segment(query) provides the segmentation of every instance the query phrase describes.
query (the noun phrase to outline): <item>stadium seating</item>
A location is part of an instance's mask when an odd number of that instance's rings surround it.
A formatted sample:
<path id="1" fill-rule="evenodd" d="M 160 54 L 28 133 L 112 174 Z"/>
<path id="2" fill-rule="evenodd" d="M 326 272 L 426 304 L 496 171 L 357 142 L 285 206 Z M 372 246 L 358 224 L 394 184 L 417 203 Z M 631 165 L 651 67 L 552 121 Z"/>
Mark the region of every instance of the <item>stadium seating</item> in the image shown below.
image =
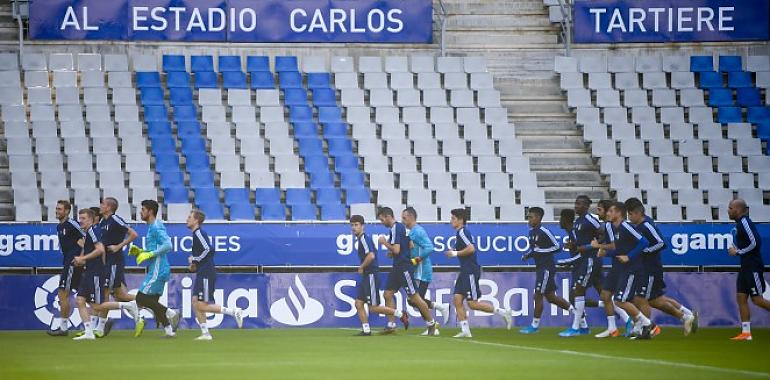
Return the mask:
<path id="1" fill-rule="evenodd" d="M 735 196 L 752 196 L 752 216 L 759 221 L 769 221 L 770 213 L 765 194 L 768 167 L 759 163 L 768 163 L 767 150 L 763 143 L 767 138 L 767 126 L 770 121 L 770 102 L 762 79 L 769 74 L 768 57 L 748 56 L 745 65 L 741 56 L 689 56 L 689 67 L 677 66 L 676 60 L 652 56 L 621 56 L 627 63 L 624 68 L 619 67 L 617 58 L 591 54 L 578 58 L 557 56 L 554 69 L 560 74 L 562 88 L 567 94 L 569 106 L 575 110 L 578 124 L 611 188 L 619 198 L 634 196 L 641 197 L 652 209 L 652 213 L 662 220 L 727 221 L 726 203 Z M 583 67 L 592 67 L 591 72 L 584 72 Z"/>

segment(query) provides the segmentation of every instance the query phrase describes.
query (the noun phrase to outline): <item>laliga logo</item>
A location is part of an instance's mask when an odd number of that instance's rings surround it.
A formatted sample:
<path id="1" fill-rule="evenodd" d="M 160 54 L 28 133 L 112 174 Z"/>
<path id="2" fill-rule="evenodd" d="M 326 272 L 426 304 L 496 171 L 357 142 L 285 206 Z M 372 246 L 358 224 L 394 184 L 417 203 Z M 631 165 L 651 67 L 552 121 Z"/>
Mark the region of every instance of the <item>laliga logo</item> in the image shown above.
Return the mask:
<path id="1" fill-rule="evenodd" d="M 59 329 L 58 321 L 49 307 L 51 306 L 55 309 L 59 310 L 58 290 L 60 275 L 55 275 L 44 282 L 42 286 L 36 288 L 34 298 L 35 309 L 34 314 L 41 323 L 48 325 L 52 329 Z M 70 317 L 70 323 L 74 326 L 80 325 L 81 321 L 79 314 L 74 307 Z"/>
<path id="2" fill-rule="evenodd" d="M 276 301 L 271 305 L 270 310 L 271 317 L 280 323 L 291 326 L 302 326 L 314 323 L 320 319 L 324 313 L 324 308 L 320 302 L 310 297 L 306 289 L 296 274 L 294 284 L 299 294 L 299 298 L 295 292 L 293 287 L 289 286 L 288 293 L 289 304 L 286 297 L 280 299 Z"/>

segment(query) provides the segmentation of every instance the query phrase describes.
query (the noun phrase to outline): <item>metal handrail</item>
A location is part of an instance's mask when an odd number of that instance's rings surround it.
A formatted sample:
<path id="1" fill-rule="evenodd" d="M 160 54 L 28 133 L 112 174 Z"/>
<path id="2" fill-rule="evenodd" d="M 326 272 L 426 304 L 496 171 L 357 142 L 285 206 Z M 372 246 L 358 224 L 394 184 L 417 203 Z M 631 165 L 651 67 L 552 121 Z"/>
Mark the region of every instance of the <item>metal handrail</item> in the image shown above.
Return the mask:
<path id="1" fill-rule="evenodd" d="M 441 32 L 440 41 L 440 54 L 442 57 L 445 56 L 445 36 L 446 24 L 447 12 L 443 0 L 438 0 L 439 4 L 440 12 L 436 13 L 439 19 Z"/>
<path id="2" fill-rule="evenodd" d="M 18 28 L 19 42 L 19 52 L 22 53 L 23 51 L 23 46 L 24 26 L 23 19 L 29 19 L 29 0 L 12 0 L 11 4 L 12 6 L 12 16 L 16 19 Z"/>
<path id="3" fill-rule="evenodd" d="M 568 0 L 559 0 L 559 3 L 562 15 L 562 19 L 560 22 L 562 28 L 561 33 L 562 38 L 565 48 L 565 52 L 566 56 L 571 56 L 572 30 L 572 6 Z"/>

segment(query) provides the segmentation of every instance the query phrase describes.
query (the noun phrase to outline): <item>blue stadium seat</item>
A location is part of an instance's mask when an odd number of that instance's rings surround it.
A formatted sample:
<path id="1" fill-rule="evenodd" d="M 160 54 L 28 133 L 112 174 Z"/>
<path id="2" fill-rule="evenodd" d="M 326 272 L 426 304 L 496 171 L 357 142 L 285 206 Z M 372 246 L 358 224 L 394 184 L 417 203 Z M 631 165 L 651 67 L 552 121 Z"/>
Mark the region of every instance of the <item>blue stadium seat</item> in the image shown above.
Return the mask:
<path id="1" fill-rule="evenodd" d="M 345 189 L 352 189 L 366 186 L 365 185 L 363 172 L 357 171 L 353 171 L 341 172 L 340 179 L 341 177 L 341 187 Z"/>
<path id="2" fill-rule="evenodd" d="M 331 89 L 331 75 L 328 73 L 308 73 L 308 88 L 313 89 Z"/>
<path id="3" fill-rule="evenodd" d="M 719 72 L 733 72 L 742 71 L 742 60 L 741 56 L 725 56 L 719 55 Z"/>
<path id="4" fill-rule="evenodd" d="M 316 124 L 312 122 L 299 122 L 297 123 L 293 123 L 294 131 L 294 137 L 318 137 L 318 129 Z"/>
<path id="5" fill-rule="evenodd" d="M 331 123 L 342 122 L 342 116 L 341 109 L 335 105 L 331 107 L 319 107 L 318 112 L 319 122 L 324 123 Z"/>
<path id="6" fill-rule="evenodd" d="M 715 88 L 708 91 L 709 96 L 708 105 L 712 107 L 733 106 L 734 104 L 733 100 L 732 89 L 724 88 Z"/>
<path id="7" fill-rule="evenodd" d="M 164 72 L 182 72 L 186 71 L 185 62 L 185 55 L 163 55 L 162 60 L 162 67 Z"/>
<path id="8" fill-rule="evenodd" d="M 280 204 L 265 204 L 260 206 L 260 212 L 261 220 L 274 221 L 281 221 L 286 220 L 286 215 L 284 205 Z"/>
<path id="9" fill-rule="evenodd" d="M 167 87 L 172 88 L 188 88 L 190 83 L 190 75 L 186 72 L 171 72 L 167 74 Z"/>
<path id="10" fill-rule="evenodd" d="M 327 168 L 327 172 L 321 171 L 308 173 L 310 174 L 310 187 L 317 190 L 327 188 L 335 188 L 335 180 L 334 175 L 330 173 Z"/>
<path id="11" fill-rule="evenodd" d="M 286 88 L 284 91 L 284 104 L 287 106 L 307 106 L 308 104 L 307 92 L 302 88 Z"/>
<path id="12" fill-rule="evenodd" d="M 757 130 L 757 137 L 765 141 L 770 141 L 770 121 L 765 121 L 767 122 L 762 122 L 756 123 Z"/>
<path id="13" fill-rule="evenodd" d="M 318 153 L 303 155 L 304 159 L 304 166 L 305 172 L 312 173 L 310 174 L 316 173 L 329 172 L 328 159 L 322 152 Z"/>
<path id="14" fill-rule="evenodd" d="M 301 204 L 297 205 L 291 205 L 291 220 L 295 221 L 300 220 L 317 220 L 317 209 L 315 205 L 309 204 Z"/>
<path id="15" fill-rule="evenodd" d="M 751 123 L 763 123 L 770 122 L 770 107 L 766 106 L 761 107 L 749 107 L 748 110 L 747 121 Z"/>
<path id="16" fill-rule="evenodd" d="M 713 60 L 713 56 L 690 56 L 690 70 L 693 72 L 709 72 L 714 71 Z"/>
<path id="17" fill-rule="evenodd" d="M 195 121 L 188 122 L 177 122 L 177 133 L 180 137 L 184 139 L 188 136 L 201 136 L 201 127 L 199 122 Z"/>
<path id="18" fill-rule="evenodd" d="M 181 140 L 181 150 L 186 156 L 187 154 L 204 153 L 205 155 L 206 149 L 206 143 L 204 139 L 199 135 L 195 136 L 179 136 Z"/>
<path id="19" fill-rule="evenodd" d="M 218 202 L 210 202 L 212 203 L 204 202 L 196 202 L 196 207 L 205 213 L 207 220 L 225 220 L 224 211 L 222 204 Z"/>
<path id="20" fill-rule="evenodd" d="M 192 91 L 189 87 L 180 88 L 170 88 L 170 101 L 172 106 L 185 105 L 192 104 L 192 98 L 193 100 Z"/>
<path id="21" fill-rule="evenodd" d="M 149 106 L 153 105 L 164 106 L 164 94 L 163 90 L 159 87 L 145 87 L 140 89 L 140 101 L 143 106 Z"/>
<path id="22" fill-rule="evenodd" d="M 200 72 L 214 72 L 213 57 L 209 55 L 204 55 L 202 56 L 191 56 L 191 71 L 195 73 Z"/>
<path id="23" fill-rule="evenodd" d="M 346 207 L 343 205 L 326 204 L 321 206 L 321 220 L 325 221 L 340 220 L 347 220 L 346 213 Z"/>
<path id="24" fill-rule="evenodd" d="M 160 76 L 158 72 L 137 72 L 136 74 L 137 88 L 150 87 L 161 87 Z"/>
<path id="25" fill-rule="evenodd" d="M 164 171 L 159 171 L 159 180 L 160 186 L 164 188 L 169 187 L 184 187 L 184 175 L 177 167 L 176 170 Z"/>
<path id="26" fill-rule="evenodd" d="M 186 162 L 186 167 L 188 172 L 210 170 L 210 161 L 208 155 L 204 152 L 196 153 L 189 152 L 185 154 Z"/>
<path id="27" fill-rule="evenodd" d="M 309 189 L 301 188 L 290 188 L 286 190 L 286 196 L 285 203 L 290 206 L 292 205 L 305 204 L 311 204 L 311 193 Z"/>
<path id="28" fill-rule="evenodd" d="M 247 72 L 270 72 L 270 68 L 269 57 L 265 56 L 247 56 Z"/>
<path id="29" fill-rule="evenodd" d="M 318 205 L 326 205 L 330 204 L 341 205 L 341 190 L 334 188 L 324 188 L 316 190 L 316 196 L 315 203 Z"/>
<path id="30" fill-rule="evenodd" d="M 146 122 L 164 121 L 168 121 L 168 117 L 167 110 L 165 106 L 144 106 L 144 117 Z"/>
<path id="31" fill-rule="evenodd" d="M 718 122 L 723 124 L 732 123 L 738 123 L 743 122 L 742 115 L 742 109 L 739 107 L 719 107 L 717 114 Z"/>
<path id="32" fill-rule="evenodd" d="M 218 60 L 218 64 L 219 72 L 240 72 L 242 69 L 240 56 L 230 56 L 224 55 L 226 56 L 219 56 Z"/>
<path id="33" fill-rule="evenodd" d="M 281 89 L 292 88 L 303 88 L 302 83 L 302 79 L 301 75 L 297 72 L 279 72 L 279 85 Z"/>
<path id="34" fill-rule="evenodd" d="M 750 88 L 737 88 L 737 105 L 744 107 L 752 107 L 761 105 L 761 98 L 760 89 L 752 87 Z"/>
<path id="35" fill-rule="evenodd" d="M 195 88 L 218 88 L 218 78 L 217 73 L 205 71 L 195 73 Z"/>
<path id="36" fill-rule="evenodd" d="M 173 116 L 174 121 L 179 122 L 193 122 L 197 121 L 197 111 L 195 105 L 189 104 L 191 105 L 175 106 L 173 108 L 174 113 Z"/>
<path id="37" fill-rule="evenodd" d="M 169 133 L 165 135 L 161 135 L 151 136 L 151 148 L 154 153 L 172 153 L 176 151 L 176 143 Z M 161 123 L 157 125 L 162 125 Z"/>
<path id="38" fill-rule="evenodd" d="M 315 155 L 323 155 L 323 147 L 322 142 L 319 138 L 315 137 L 307 137 L 303 138 L 299 138 L 297 139 L 300 156 L 301 155 L 304 157 Z"/>
<path id="39" fill-rule="evenodd" d="M 238 71 L 228 71 L 223 73 L 223 87 L 226 89 L 244 89 L 248 88 L 246 79 L 246 75 L 242 72 Z"/>
<path id="40" fill-rule="evenodd" d="M 170 137 L 172 133 L 171 124 L 167 121 L 162 121 L 160 122 L 148 122 L 147 129 L 148 136 L 152 138 L 160 136 L 166 137 Z"/>
<path id="41" fill-rule="evenodd" d="M 337 156 L 347 155 L 352 154 L 352 142 L 347 138 L 332 138 L 327 140 L 329 155 L 336 157 Z"/>
<path id="42" fill-rule="evenodd" d="M 313 110 L 308 106 L 290 106 L 289 109 L 289 120 L 292 122 L 307 122 L 313 120 Z"/>
<path id="43" fill-rule="evenodd" d="M 231 206 L 235 204 L 250 204 L 250 190 L 247 188 L 223 188 L 224 194 L 224 202 L 227 206 Z"/>
<path id="44" fill-rule="evenodd" d="M 346 198 L 346 204 L 349 205 L 359 203 L 370 203 L 371 196 L 371 192 L 367 188 L 363 187 L 356 188 L 349 188 L 345 190 Z"/>
<path id="45" fill-rule="evenodd" d="M 753 80 L 750 72 L 737 71 L 739 72 L 730 72 L 728 75 L 728 86 L 734 88 L 748 88 L 753 87 Z"/>
<path id="46" fill-rule="evenodd" d="M 214 178 L 213 173 L 209 170 L 204 170 L 202 169 L 197 171 L 188 171 L 190 178 L 190 187 L 195 188 L 214 188 Z"/>
<path id="47" fill-rule="evenodd" d="M 275 70 L 280 73 L 281 72 L 298 72 L 297 56 L 275 56 Z"/>
<path id="48" fill-rule="evenodd" d="M 260 206 L 272 204 L 281 203 L 281 194 L 280 189 L 276 188 L 255 188 L 255 203 Z"/>
<path id="49" fill-rule="evenodd" d="M 174 186 L 170 187 L 163 187 L 164 202 L 165 204 L 174 203 L 189 203 L 188 193 L 188 189 L 183 186 Z"/>
<path id="50" fill-rule="evenodd" d="M 336 93 L 333 89 L 325 88 L 317 88 L 312 90 L 313 104 L 317 107 L 337 107 Z"/>
<path id="51" fill-rule="evenodd" d="M 335 167 L 335 171 L 342 173 L 342 172 L 353 171 L 358 171 L 359 167 L 358 157 L 353 155 L 347 155 L 343 156 L 339 156 L 334 158 Z"/>
<path id="52" fill-rule="evenodd" d="M 246 203 L 236 203 L 228 206 L 230 213 L 229 220 L 233 221 L 238 220 L 255 220 L 255 209 L 253 205 Z"/>
<path id="53" fill-rule="evenodd" d="M 724 87 L 723 74 L 719 72 L 700 72 L 700 78 L 699 82 L 700 84 L 700 88 L 707 89 Z"/>
<path id="54" fill-rule="evenodd" d="M 270 89 L 275 88 L 275 81 L 274 77 L 272 73 L 268 71 L 260 72 L 254 71 L 250 71 L 251 79 L 251 89 Z"/>
<path id="55" fill-rule="evenodd" d="M 201 188 L 193 188 L 194 194 L 194 198 L 196 203 L 219 203 L 219 196 L 218 189 L 211 187 L 205 187 Z"/>
<path id="56" fill-rule="evenodd" d="M 179 171 L 180 169 L 179 156 L 175 153 L 163 153 L 159 154 L 155 154 L 155 165 L 156 171 L 160 172 L 169 171 Z"/>
<path id="57" fill-rule="evenodd" d="M 338 123 L 323 123 L 323 134 L 325 138 L 332 138 L 343 137 L 347 136 L 347 124 L 342 122 Z"/>

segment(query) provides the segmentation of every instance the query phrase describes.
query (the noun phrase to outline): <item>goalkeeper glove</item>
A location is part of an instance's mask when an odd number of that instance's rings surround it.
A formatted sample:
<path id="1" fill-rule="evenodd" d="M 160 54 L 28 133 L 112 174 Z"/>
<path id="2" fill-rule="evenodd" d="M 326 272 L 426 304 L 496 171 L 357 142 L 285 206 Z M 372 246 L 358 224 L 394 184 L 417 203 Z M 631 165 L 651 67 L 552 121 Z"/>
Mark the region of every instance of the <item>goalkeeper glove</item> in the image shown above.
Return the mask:
<path id="1" fill-rule="evenodd" d="M 412 258 L 411 261 L 412 265 L 417 265 L 421 263 L 422 262 L 422 258 L 418 256 L 419 257 Z"/>
<path id="2" fill-rule="evenodd" d="M 137 265 L 139 265 L 143 262 L 155 256 L 152 252 L 144 251 L 138 255 L 136 261 L 137 259 Z"/>
<path id="3" fill-rule="evenodd" d="M 131 245 L 130 249 L 129 250 L 129 255 L 132 256 L 137 256 L 144 252 L 148 252 L 143 249 L 142 249 L 135 245 Z"/>

